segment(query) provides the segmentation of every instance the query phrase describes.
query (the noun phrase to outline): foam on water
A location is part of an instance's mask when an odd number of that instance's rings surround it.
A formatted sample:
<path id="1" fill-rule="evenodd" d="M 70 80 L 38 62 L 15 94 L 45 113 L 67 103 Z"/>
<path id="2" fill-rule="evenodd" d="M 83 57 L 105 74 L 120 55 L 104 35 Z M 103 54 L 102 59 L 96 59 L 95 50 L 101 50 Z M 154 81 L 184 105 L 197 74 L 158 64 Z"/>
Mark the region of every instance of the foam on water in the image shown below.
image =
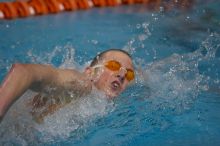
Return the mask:
<path id="1" fill-rule="evenodd" d="M 0 133 L 1 137 L 0 141 L 1 145 L 19 145 L 17 144 L 24 145 L 28 145 L 33 142 L 37 142 L 36 132 L 34 129 L 34 124 L 31 116 L 30 115 L 29 110 L 26 106 L 26 101 L 30 99 L 30 97 L 34 95 L 34 93 L 26 92 L 23 97 L 18 100 L 12 107 L 8 112 L 4 118 L 0 125 Z"/>
<path id="2" fill-rule="evenodd" d="M 172 103 L 175 110 L 180 110 L 188 109 L 192 102 L 197 96 L 200 91 L 207 91 L 210 87 L 210 83 L 208 82 L 209 76 L 202 74 L 206 71 L 201 71 L 199 67 L 203 62 L 207 62 L 214 63 L 210 60 L 220 60 L 214 56 L 219 49 L 220 39 L 219 34 L 215 33 L 211 33 L 207 38 L 207 39 L 203 41 L 200 48 L 194 52 L 181 55 L 177 54 L 174 54 L 167 58 L 157 61 L 155 61 L 145 65 L 139 73 L 138 71 L 138 82 L 150 88 L 152 95 L 151 93 L 150 97 L 154 97 L 158 102 L 158 99 L 163 99 L 168 102 Z M 210 80 L 215 81 L 219 79 L 217 75 L 216 78 Z M 175 105 L 175 100 L 178 100 L 178 104 Z M 208 64 L 211 66 L 214 64 Z"/>
<path id="3" fill-rule="evenodd" d="M 0 132 L 1 136 L 0 144 L 11 144 L 11 143 L 24 145 L 37 144 L 38 142 L 49 143 L 57 142 L 66 138 L 70 137 L 72 132 L 74 132 L 79 129 L 86 129 L 94 119 L 102 117 L 106 115 L 106 114 L 114 109 L 114 105 L 113 102 L 106 99 L 103 94 L 98 92 L 94 90 L 90 95 L 81 98 L 73 101 L 66 106 L 56 111 L 54 114 L 47 116 L 41 124 L 36 123 L 32 118 L 31 114 L 29 113 L 30 109 L 24 105 L 29 97 L 29 100 L 35 94 L 31 92 L 27 93 L 13 106 L 5 117 L 0 126 L 1 128 Z"/>
<path id="4" fill-rule="evenodd" d="M 67 138 L 71 136 L 71 133 L 79 129 L 84 129 L 88 127 L 92 121 L 98 117 L 100 118 L 101 117 L 106 115 L 106 114 L 114 109 L 114 105 L 112 101 L 110 101 L 106 100 L 105 95 L 96 91 L 97 90 L 93 90 L 93 93 L 92 93 L 88 96 L 83 97 L 77 100 L 72 102 L 66 106 L 59 110 L 54 114 L 50 115 L 46 117 L 43 124 L 37 125 L 36 124 L 36 129 L 42 133 L 44 134 L 41 138 L 41 139 L 46 142 L 51 141 Z"/>

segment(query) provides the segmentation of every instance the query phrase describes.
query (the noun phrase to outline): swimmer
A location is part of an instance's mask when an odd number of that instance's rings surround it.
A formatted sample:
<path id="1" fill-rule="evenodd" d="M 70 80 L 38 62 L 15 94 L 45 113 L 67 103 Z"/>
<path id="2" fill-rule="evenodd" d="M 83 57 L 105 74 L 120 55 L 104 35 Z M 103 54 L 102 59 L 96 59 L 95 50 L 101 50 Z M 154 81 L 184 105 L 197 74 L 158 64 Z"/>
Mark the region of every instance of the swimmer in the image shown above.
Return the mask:
<path id="1" fill-rule="evenodd" d="M 36 122 L 42 122 L 44 117 L 55 112 L 57 110 L 65 105 L 70 102 L 72 98 L 68 98 L 68 100 L 60 101 L 59 96 L 69 96 L 74 95 L 79 97 L 87 95 L 92 91 L 92 88 L 95 88 L 104 93 L 109 98 L 114 98 L 124 91 L 129 84 L 133 81 L 135 77 L 134 70 L 131 57 L 128 53 L 122 50 L 118 49 L 110 49 L 99 54 L 94 58 L 89 66 L 84 69 L 84 72 L 80 72 L 76 70 L 72 69 L 59 69 L 48 65 L 32 64 L 14 64 L 6 77 L 0 87 L 0 120 L 2 119 L 7 111 L 13 103 L 29 89 L 33 91 L 40 93 L 35 96 L 31 102 L 32 109 L 31 113 Z M 53 98 L 54 102 L 50 104 L 45 108 L 46 103 L 49 98 Z M 44 108 L 40 113 L 35 111 L 38 109 Z"/>

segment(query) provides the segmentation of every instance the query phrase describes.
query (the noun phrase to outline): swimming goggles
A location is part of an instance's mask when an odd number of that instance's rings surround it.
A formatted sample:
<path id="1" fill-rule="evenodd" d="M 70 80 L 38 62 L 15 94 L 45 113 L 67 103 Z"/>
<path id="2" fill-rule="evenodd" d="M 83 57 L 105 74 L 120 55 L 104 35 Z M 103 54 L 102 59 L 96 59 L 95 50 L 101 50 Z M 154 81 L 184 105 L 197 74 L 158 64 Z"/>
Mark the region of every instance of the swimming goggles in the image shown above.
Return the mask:
<path id="1" fill-rule="evenodd" d="M 114 60 L 109 60 L 111 61 L 107 61 L 104 65 L 95 65 L 94 68 L 99 67 L 105 66 L 107 68 L 112 71 L 120 71 L 121 69 L 126 70 L 125 78 L 129 81 L 133 80 L 135 78 L 135 74 L 133 70 L 131 69 L 126 68 L 122 67 L 122 66 L 119 62 Z"/>

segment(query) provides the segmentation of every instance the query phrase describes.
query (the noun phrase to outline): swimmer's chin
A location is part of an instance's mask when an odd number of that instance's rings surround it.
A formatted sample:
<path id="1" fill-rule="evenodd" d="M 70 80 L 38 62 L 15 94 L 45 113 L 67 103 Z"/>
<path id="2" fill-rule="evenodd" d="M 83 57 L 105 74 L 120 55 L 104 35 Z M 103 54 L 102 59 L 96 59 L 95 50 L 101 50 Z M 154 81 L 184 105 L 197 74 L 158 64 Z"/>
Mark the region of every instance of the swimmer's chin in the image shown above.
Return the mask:
<path id="1" fill-rule="evenodd" d="M 110 92 L 112 93 L 108 92 L 106 94 L 106 98 L 108 99 L 112 99 L 110 100 L 117 98 L 115 97 L 119 96 L 120 93 L 116 93 Z"/>

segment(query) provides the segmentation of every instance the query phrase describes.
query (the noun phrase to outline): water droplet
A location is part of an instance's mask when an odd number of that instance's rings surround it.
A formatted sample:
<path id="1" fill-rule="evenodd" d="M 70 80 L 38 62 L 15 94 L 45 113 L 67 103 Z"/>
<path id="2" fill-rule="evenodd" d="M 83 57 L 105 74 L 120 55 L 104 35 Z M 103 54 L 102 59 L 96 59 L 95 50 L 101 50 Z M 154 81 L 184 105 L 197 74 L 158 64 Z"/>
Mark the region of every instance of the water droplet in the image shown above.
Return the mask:
<path id="1" fill-rule="evenodd" d="M 91 42 L 95 45 L 99 44 L 98 43 L 98 41 L 96 40 L 91 40 Z"/>
<path id="2" fill-rule="evenodd" d="M 136 27 L 138 29 L 142 28 L 141 27 L 141 24 L 137 24 Z"/>

